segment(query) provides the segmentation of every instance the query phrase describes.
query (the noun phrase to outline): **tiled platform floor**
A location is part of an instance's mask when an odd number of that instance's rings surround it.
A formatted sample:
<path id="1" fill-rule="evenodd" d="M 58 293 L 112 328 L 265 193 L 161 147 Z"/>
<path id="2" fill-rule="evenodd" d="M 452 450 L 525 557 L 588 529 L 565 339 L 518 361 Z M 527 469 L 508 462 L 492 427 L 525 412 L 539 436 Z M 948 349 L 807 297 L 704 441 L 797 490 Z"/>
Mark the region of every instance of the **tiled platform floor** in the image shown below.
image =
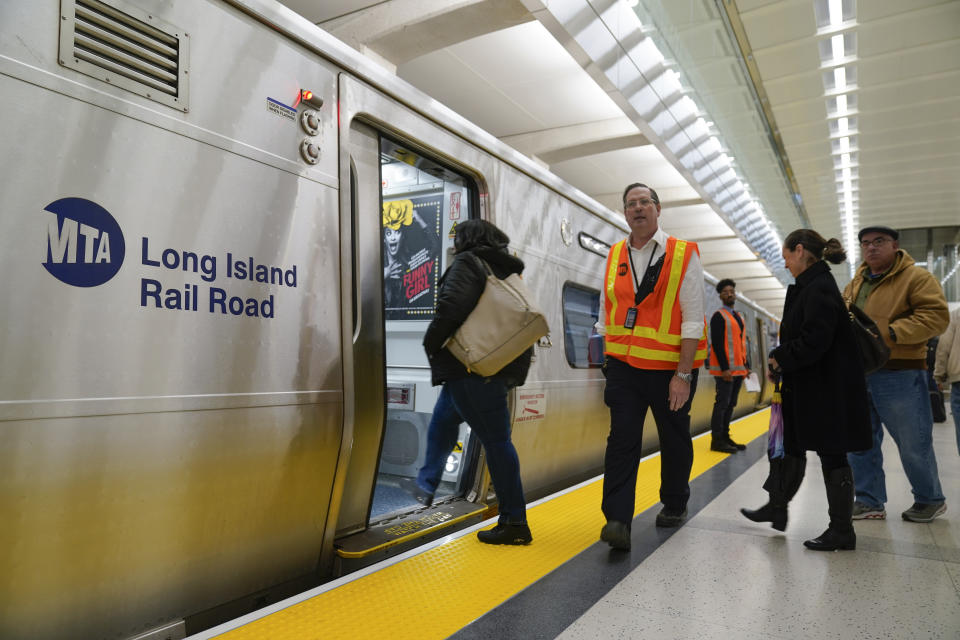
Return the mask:
<path id="1" fill-rule="evenodd" d="M 934 425 L 934 445 L 949 512 L 929 524 L 904 522 L 899 514 L 914 502 L 892 438 L 885 437 L 884 450 L 888 497 L 887 520 L 855 521 L 858 538 L 857 551 L 825 553 L 806 550 L 801 541 L 819 535 L 827 525 L 827 502 L 817 455 L 809 454 L 806 480 L 790 507 L 790 522 L 785 534 L 749 521 L 738 512 L 740 507 L 757 508 L 767 499 L 761 487 L 768 468 L 764 458 L 750 468 L 559 636 L 566 640 L 605 638 L 817 638 L 960 638 L 960 465 L 952 416 L 946 423 Z"/>

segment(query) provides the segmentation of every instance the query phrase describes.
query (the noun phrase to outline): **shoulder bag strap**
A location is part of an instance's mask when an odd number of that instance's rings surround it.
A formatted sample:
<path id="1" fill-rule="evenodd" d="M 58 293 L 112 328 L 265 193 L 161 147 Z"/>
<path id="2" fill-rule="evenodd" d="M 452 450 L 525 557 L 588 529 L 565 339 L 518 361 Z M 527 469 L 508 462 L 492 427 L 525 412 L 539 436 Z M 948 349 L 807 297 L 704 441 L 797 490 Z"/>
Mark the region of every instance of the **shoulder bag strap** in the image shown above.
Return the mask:
<path id="1" fill-rule="evenodd" d="M 492 271 L 487 262 L 482 259 L 474 253 L 470 253 L 474 259 L 474 260 L 478 262 L 482 270 L 488 275 L 496 275 Z"/>

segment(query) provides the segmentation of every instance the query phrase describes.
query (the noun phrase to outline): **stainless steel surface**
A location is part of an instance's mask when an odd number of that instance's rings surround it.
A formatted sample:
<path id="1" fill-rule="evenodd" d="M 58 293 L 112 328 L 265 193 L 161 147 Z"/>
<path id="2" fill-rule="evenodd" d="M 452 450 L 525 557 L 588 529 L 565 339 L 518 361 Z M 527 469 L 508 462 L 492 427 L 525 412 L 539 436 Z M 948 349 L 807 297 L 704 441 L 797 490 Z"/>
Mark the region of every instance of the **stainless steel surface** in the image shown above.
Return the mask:
<path id="1" fill-rule="evenodd" d="M 340 92 L 341 150 L 344 183 L 351 186 L 340 195 L 348 201 L 342 208 L 343 228 L 350 229 L 351 261 L 346 270 L 351 276 L 350 286 L 354 301 L 352 328 L 343 347 L 345 362 L 345 405 L 349 411 L 344 433 L 349 437 L 350 447 L 340 459 L 341 471 L 346 473 L 342 490 L 335 492 L 340 500 L 336 525 L 337 534 L 342 535 L 362 530 L 366 525 L 371 502 L 383 429 L 385 394 L 381 236 L 380 223 L 380 147 L 377 133 L 355 117 L 357 109 L 369 102 L 350 77 L 342 75 Z"/>
<path id="2" fill-rule="evenodd" d="M 61 0 L 61 19 L 59 60 L 60 64 L 182 111 L 189 110 L 189 34 L 156 16 L 122 0 Z"/>
<path id="3" fill-rule="evenodd" d="M 57 64 L 59 14 L 55 6 L 22 1 L 0 6 L 0 137 L 4 142 L 0 204 L 6 233 L 0 239 L 0 265 L 8 275 L 0 285 L 0 350 L 5 355 L 0 377 L 0 552 L 0 638 L 127 637 L 313 571 L 320 555 L 342 425 L 339 222 L 335 148 L 310 169 L 298 158 L 299 124 L 266 109 L 266 98 L 296 93 L 305 80 L 316 93 L 334 97 L 336 71 L 224 4 L 144 1 L 137 6 L 190 31 L 193 41 L 191 112 L 186 115 Z M 45 248 L 59 232 L 44 208 L 65 197 L 83 198 L 107 210 L 122 231 L 127 251 L 118 273 L 100 286 L 76 287 L 57 279 L 44 268 Z M 226 276 L 227 253 L 237 261 L 273 266 L 292 275 L 282 284 Z M 323 107 L 320 139 L 336 141 L 335 110 Z M 228 311 L 231 298 L 256 301 L 259 318 Z M 187 252 L 206 258 L 217 272 L 181 268 Z M 224 307 L 210 301 L 215 289 L 224 291 Z M 224 56 L 224 41 L 244 43 Z M 274 61 L 267 74 L 260 59 Z"/>
<path id="4" fill-rule="evenodd" d="M 185 623 L 182 620 L 177 622 L 170 623 L 128 639 L 129 640 L 181 640 L 186 637 Z"/>
<path id="5" fill-rule="evenodd" d="M 407 108 L 442 126 L 447 130 L 514 167 L 534 180 L 560 194 L 606 222 L 626 230 L 626 224 L 618 214 L 609 210 L 598 202 L 468 120 L 360 54 L 293 11 L 271 0 L 224 0 L 255 18 L 273 26 L 292 40 L 343 67 L 356 77 L 378 88 L 385 94 Z"/>
<path id="6" fill-rule="evenodd" d="M 325 153 L 316 167 L 308 167 L 299 156 L 300 133 L 295 118 L 285 118 L 270 110 L 269 97 L 292 107 L 301 88 L 309 89 L 319 98 L 329 98 L 318 111 L 321 122 L 317 142 L 322 147 L 336 145 L 336 75 L 332 67 L 287 39 L 278 36 L 224 2 L 209 0 L 194 3 L 139 0 L 137 6 L 163 16 L 191 33 L 198 33 L 192 26 L 214 24 L 218 26 L 212 37 L 194 38 L 191 47 L 191 76 L 205 80 L 192 80 L 191 108 L 187 115 L 115 86 L 58 65 L 59 14 L 56 6 L 24 0 L 9 0 L 0 4 L 0 73 L 118 114 L 204 143 L 337 188 L 337 153 Z M 78 135 L 72 113 L 47 115 L 40 119 L 36 105 L 6 105 L 39 126 L 66 125 L 67 134 Z M 227 34 L 242 45 L 231 55 L 225 55 L 221 34 Z"/>

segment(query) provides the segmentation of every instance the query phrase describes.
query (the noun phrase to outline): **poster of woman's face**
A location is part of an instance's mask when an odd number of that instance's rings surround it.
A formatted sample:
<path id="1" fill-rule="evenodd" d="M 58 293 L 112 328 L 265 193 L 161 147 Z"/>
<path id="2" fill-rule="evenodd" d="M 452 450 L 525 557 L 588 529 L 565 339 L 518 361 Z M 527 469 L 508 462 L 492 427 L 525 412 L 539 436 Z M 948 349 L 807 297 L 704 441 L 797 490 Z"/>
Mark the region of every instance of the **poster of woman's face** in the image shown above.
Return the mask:
<path id="1" fill-rule="evenodd" d="M 395 229 L 391 227 L 384 227 L 384 244 L 387 250 L 387 254 L 391 261 L 397 260 L 400 246 L 400 243 L 402 235 L 399 228 Z"/>

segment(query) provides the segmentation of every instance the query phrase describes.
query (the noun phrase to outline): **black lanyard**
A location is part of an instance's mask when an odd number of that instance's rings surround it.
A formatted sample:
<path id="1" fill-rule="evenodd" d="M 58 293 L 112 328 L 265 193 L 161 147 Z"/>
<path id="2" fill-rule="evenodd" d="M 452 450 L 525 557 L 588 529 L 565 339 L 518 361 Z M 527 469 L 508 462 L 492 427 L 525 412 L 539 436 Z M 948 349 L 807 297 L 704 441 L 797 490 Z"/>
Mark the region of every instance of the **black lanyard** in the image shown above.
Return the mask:
<path id="1" fill-rule="evenodd" d="M 641 301 L 640 296 L 640 281 L 638 280 L 632 259 L 632 250 L 628 245 L 628 259 L 635 284 L 635 305 L 639 305 Z M 657 245 L 657 243 L 651 239 L 650 242 L 653 242 L 653 245 L 647 267 L 644 271 L 644 279 L 646 276 L 647 272 L 651 266 Z"/>

